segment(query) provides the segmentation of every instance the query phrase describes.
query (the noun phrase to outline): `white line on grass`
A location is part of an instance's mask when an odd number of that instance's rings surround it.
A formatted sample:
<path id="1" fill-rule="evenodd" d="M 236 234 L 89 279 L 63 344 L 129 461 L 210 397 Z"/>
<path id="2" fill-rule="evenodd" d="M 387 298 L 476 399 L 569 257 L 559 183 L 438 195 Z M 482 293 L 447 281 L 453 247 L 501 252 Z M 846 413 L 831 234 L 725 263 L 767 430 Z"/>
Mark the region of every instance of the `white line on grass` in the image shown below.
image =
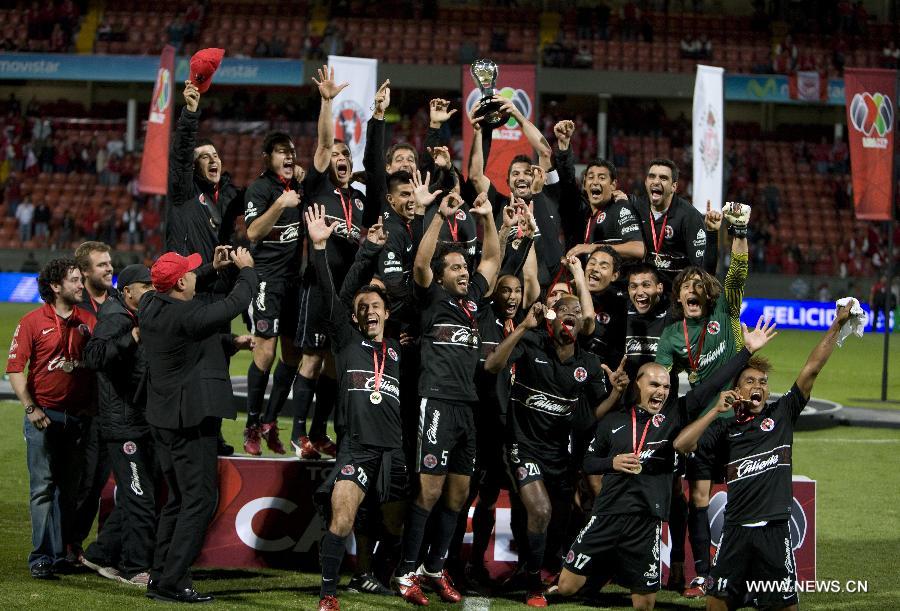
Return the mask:
<path id="1" fill-rule="evenodd" d="M 491 603 L 490 599 L 485 597 L 467 597 L 464 599 L 464 603 L 463 607 L 465 611 L 487 611 L 490 609 Z"/>
<path id="2" fill-rule="evenodd" d="M 900 438 L 896 439 L 860 439 L 838 438 L 803 438 L 799 439 L 795 439 L 793 443 L 802 442 L 814 442 L 837 443 L 852 443 L 875 444 L 896 444 L 900 443 Z"/>

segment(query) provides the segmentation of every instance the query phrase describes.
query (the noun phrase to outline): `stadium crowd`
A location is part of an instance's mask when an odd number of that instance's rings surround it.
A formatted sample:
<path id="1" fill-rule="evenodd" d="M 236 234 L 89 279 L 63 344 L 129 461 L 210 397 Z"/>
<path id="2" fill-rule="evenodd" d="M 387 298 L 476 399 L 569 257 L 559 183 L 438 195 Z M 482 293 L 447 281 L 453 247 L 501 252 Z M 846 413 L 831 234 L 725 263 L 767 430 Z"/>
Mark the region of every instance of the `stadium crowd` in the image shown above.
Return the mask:
<path id="1" fill-rule="evenodd" d="M 429 590 L 448 603 L 470 592 L 523 591 L 522 601 L 533 607 L 614 581 L 629 590 L 634 608 L 651 609 L 662 586 L 706 600 L 710 610 L 744 605 L 796 608 L 797 592 L 749 593 L 748 579 L 796 580 L 789 532 L 792 429 L 851 312 L 845 305 L 800 369 L 794 386 L 777 400 L 769 401 L 768 361 L 756 353 L 777 335 L 768 320 L 749 328 L 738 321 L 749 267 L 750 205 L 730 202 L 700 212 L 679 191 L 679 165 L 663 156 L 644 161 L 643 189 L 626 190 L 612 161 L 594 158 L 577 177 L 572 143 L 579 127 L 567 118 L 534 124 L 510 101 L 497 96 L 500 111 L 514 117 L 535 153 L 511 159 L 504 184 L 494 184 L 485 173 L 493 142 L 477 106 L 467 117 L 443 98 L 429 101 L 423 146 L 385 142 L 385 115 L 391 103 L 390 82 L 381 85 L 372 103 L 362 173 L 354 174 L 350 147 L 334 137 L 332 99 L 347 86 L 324 66 L 314 79 L 320 108 L 313 154 L 301 158 L 287 132 L 271 132 L 260 144 L 261 174 L 246 186 L 234 184 L 215 141 L 198 135 L 204 84 L 186 83 L 171 147 L 163 253 L 150 267 L 138 264 L 120 270 L 115 288 L 109 245 L 94 239 L 44 266 L 37 280 L 44 305 L 23 317 L 12 338 L 7 373 L 24 410 L 33 548 L 28 560 L 32 577 L 46 580 L 82 564 L 108 578 L 144 588 L 157 601 L 204 602 L 213 598 L 195 590 L 190 571 L 217 503 L 217 456 L 234 451 L 221 440 L 221 418 L 235 418 L 228 359 L 240 349 L 251 350 L 243 449 L 249 456 L 286 453 L 277 418 L 289 400 L 293 414 L 288 446 L 300 459 L 335 458 L 334 468 L 312 499 L 328 526 L 320 544 L 321 610 L 339 609 L 338 584 L 348 536 L 357 537 L 357 570 L 347 587 L 374 596 L 400 594 L 407 602 L 427 606 Z M 520 570 L 505 584 L 492 583 L 484 564 L 500 489 L 509 489 Z M 724 532 L 716 559 L 710 559 L 709 498 L 713 480 L 730 485 Z M 471 122 L 474 135 L 466 179 L 456 167 L 445 124 L 458 119 Z M 96 515 L 99 492 L 111 472 L 117 483 L 117 505 L 93 544 L 81 549 Z M 673 532 L 669 581 L 662 584 L 660 550 L 663 521 Z M 688 532 L 697 577 L 685 584 L 684 542 Z M 461 553 L 468 511 L 475 502 L 470 556 Z M 231 334 L 231 321 L 246 311 L 249 334 Z M 720 248 L 728 253 L 724 281 L 717 280 Z M 687 374 L 687 393 L 678 397 L 679 373 Z"/>

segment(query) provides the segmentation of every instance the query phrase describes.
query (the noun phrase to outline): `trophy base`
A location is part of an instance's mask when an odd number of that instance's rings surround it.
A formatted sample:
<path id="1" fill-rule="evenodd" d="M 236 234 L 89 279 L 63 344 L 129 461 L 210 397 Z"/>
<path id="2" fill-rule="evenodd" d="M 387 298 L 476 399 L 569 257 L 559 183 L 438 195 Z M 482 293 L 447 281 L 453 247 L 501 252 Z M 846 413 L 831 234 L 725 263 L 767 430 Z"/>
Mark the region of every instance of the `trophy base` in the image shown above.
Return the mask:
<path id="1" fill-rule="evenodd" d="M 477 117 L 481 117 L 482 119 L 479 124 L 482 128 L 493 129 L 497 128 L 505 124 L 509 118 L 509 114 L 499 110 L 503 105 L 488 97 L 481 100 L 477 109 L 474 114 Z"/>

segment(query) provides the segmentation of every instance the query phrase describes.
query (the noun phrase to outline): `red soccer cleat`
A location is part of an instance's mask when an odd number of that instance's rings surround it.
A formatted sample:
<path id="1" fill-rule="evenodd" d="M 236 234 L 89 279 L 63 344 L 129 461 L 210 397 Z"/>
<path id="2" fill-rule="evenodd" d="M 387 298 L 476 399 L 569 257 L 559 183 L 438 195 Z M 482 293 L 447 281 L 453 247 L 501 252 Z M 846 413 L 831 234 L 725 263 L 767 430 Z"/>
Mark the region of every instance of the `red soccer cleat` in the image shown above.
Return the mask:
<path id="1" fill-rule="evenodd" d="M 533 591 L 529 592 L 526 598 L 526 605 L 530 607 L 548 607 L 548 602 L 543 592 L 541 591 Z"/>
<path id="2" fill-rule="evenodd" d="M 313 446 L 308 437 L 304 435 L 299 437 L 297 441 L 291 440 L 291 444 L 295 451 L 296 456 L 301 459 L 312 460 L 316 460 L 320 458 L 320 454 Z"/>
<path id="3" fill-rule="evenodd" d="M 311 441 L 312 446 L 316 451 L 322 455 L 328 456 L 332 458 L 336 458 L 337 447 L 327 435 L 324 436 Z"/>
<path id="4" fill-rule="evenodd" d="M 260 429 L 261 437 L 265 440 L 269 450 L 277 454 L 285 454 L 286 452 L 284 447 L 279 437 L 277 422 L 268 423 L 262 424 Z"/>
<path id="5" fill-rule="evenodd" d="M 244 429 L 243 446 L 246 453 L 253 456 L 260 456 L 262 452 L 261 447 L 260 428 L 257 426 L 251 426 Z"/>
<path id="6" fill-rule="evenodd" d="M 318 611 L 339 611 L 340 607 L 338 599 L 334 596 L 327 595 L 321 598 L 319 602 Z"/>
<path id="7" fill-rule="evenodd" d="M 691 599 L 701 598 L 706 595 L 706 579 L 698 576 L 693 579 L 688 587 L 684 591 L 682 595 L 683 597 Z"/>
<path id="8" fill-rule="evenodd" d="M 394 576 L 392 580 L 400 595 L 407 601 L 415 605 L 424 606 L 429 606 L 429 600 L 422 590 L 419 581 L 419 576 L 411 572 L 401 576 Z"/>
<path id="9" fill-rule="evenodd" d="M 460 593 L 456 590 L 450 577 L 445 568 L 437 574 L 428 573 L 424 568 L 424 566 L 420 566 L 417 574 L 422 581 L 431 589 L 437 593 L 444 602 L 455 603 L 461 601 L 462 597 Z"/>

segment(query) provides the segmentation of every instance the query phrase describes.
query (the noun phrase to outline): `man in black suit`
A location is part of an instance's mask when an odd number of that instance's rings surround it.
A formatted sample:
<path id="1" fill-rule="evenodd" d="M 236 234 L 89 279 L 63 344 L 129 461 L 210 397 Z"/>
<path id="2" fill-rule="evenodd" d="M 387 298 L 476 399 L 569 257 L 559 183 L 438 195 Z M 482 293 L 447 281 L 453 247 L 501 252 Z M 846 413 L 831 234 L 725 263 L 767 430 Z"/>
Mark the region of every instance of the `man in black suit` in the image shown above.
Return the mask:
<path id="1" fill-rule="evenodd" d="M 239 270 L 238 279 L 229 295 L 220 301 L 206 304 L 193 300 L 197 279 L 196 269 L 202 264 L 202 257 L 195 253 L 185 257 L 173 252 L 162 255 L 152 267 L 151 276 L 156 293 L 144 295 L 139 310 L 140 335 L 148 364 L 146 419 L 150 425 L 160 464 L 169 492 L 168 500 L 161 514 L 157 532 L 156 550 L 147 595 L 160 600 L 182 602 L 205 602 L 213 598 L 194 591 L 189 569 L 202 547 L 206 529 L 215 509 L 217 494 L 217 430 L 221 418 L 236 417 L 226 359 L 238 349 L 250 347 L 251 337 L 220 333 L 222 326 L 247 309 L 259 288 L 253 260 L 247 249 L 237 248 L 229 256 Z M 220 268 L 224 262 L 218 255 L 214 260 L 214 267 Z"/>

